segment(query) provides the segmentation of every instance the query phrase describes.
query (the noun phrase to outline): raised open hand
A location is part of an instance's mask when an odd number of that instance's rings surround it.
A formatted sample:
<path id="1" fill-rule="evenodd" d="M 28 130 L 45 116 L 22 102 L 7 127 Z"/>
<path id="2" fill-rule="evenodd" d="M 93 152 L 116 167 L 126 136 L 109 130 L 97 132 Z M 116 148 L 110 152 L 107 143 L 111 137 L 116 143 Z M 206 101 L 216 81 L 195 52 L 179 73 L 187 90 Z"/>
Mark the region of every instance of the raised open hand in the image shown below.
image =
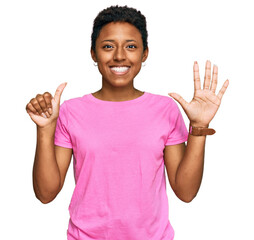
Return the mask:
<path id="1" fill-rule="evenodd" d="M 63 84 L 59 85 L 55 93 L 54 97 L 48 92 L 43 93 L 45 94 L 37 94 L 35 98 L 32 98 L 28 104 L 26 106 L 26 110 L 29 115 L 34 122 L 35 122 L 37 126 L 42 127 L 49 125 L 58 118 L 60 105 L 60 101 L 61 95 L 67 83 L 61 83 Z"/>
<path id="2" fill-rule="evenodd" d="M 208 127 L 211 121 L 215 115 L 221 103 L 222 98 L 229 84 L 228 80 L 225 81 L 221 89 L 217 95 L 215 93 L 217 85 L 218 72 L 218 68 L 215 64 L 213 67 L 212 80 L 211 82 L 211 62 L 207 61 L 206 63 L 204 84 L 203 85 L 203 89 L 201 89 L 201 84 L 200 80 L 198 63 L 194 61 L 194 68 L 193 66 L 194 74 L 194 97 L 190 103 L 186 102 L 179 94 L 175 93 L 169 93 L 169 95 L 177 101 L 182 107 L 190 121 L 190 124 L 195 127 Z"/>

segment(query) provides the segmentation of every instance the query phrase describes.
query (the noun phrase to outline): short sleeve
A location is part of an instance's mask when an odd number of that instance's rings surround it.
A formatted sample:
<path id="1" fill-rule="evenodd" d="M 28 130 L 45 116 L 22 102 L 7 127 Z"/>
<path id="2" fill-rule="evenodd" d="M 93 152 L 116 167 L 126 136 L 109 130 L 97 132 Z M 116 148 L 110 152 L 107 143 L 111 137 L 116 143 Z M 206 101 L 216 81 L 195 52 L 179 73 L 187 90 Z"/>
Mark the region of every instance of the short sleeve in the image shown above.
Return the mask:
<path id="1" fill-rule="evenodd" d="M 188 132 L 186 127 L 181 113 L 176 103 L 172 100 L 172 103 L 170 104 L 169 117 L 169 133 L 165 145 L 174 145 L 182 143 L 187 141 L 188 139 Z"/>
<path id="2" fill-rule="evenodd" d="M 55 145 L 67 148 L 72 148 L 72 145 L 70 136 L 68 130 L 68 117 L 67 119 L 68 113 L 66 103 L 65 101 L 60 107 L 59 113 L 59 117 L 58 117 L 56 126 L 55 135 L 54 141 Z"/>

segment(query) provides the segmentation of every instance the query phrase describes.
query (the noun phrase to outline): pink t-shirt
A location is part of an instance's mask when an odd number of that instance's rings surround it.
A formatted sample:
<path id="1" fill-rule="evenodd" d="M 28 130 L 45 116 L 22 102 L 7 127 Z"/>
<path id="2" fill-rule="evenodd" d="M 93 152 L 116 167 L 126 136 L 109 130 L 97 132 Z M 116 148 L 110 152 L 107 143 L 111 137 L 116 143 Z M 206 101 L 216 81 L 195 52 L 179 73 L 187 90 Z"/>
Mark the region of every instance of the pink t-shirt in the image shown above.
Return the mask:
<path id="1" fill-rule="evenodd" d="M 69 240 L 96 240 L 170 240 L 174 238 L 174 232 L 168 217 L 168 198 L 166 192 L 166 184 L 163 151 L 166 145 L 173 145 L 187 141 L 188 133 L 181 114 L 176 103 L 170 97 L 145 92 L 142 96 L 132 100 L 117 102 L 105 101 L 94 97 L 91 93 L 83 96 L 65 101 L 61 106 L 55 134 L 55 145 L 73 149 L 73 159 L 74 173 L 76 186 L 69 207 L 70 218 L 67 234 Z"/>

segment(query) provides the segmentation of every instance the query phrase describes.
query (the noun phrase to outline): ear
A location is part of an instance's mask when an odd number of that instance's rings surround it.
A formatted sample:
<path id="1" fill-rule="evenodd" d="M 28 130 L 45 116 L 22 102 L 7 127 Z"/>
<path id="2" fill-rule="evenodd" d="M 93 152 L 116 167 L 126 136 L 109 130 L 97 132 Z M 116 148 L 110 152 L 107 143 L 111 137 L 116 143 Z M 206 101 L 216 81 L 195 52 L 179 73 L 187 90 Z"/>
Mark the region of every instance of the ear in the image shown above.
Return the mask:
<path id="1" fill-rule="evenodd" d="M 90 54 L 91 52 L 91 56 L 94 62 L 97 62 L 96 54 L 92 48 L 91 47 Z"/>
<path id="2" fill-rule="evenodd" d="M 149 50 L 147 46 L 146 50 L 144 50 L 142 58 L 142 62 L 145 62 L 148 56 Z"/>

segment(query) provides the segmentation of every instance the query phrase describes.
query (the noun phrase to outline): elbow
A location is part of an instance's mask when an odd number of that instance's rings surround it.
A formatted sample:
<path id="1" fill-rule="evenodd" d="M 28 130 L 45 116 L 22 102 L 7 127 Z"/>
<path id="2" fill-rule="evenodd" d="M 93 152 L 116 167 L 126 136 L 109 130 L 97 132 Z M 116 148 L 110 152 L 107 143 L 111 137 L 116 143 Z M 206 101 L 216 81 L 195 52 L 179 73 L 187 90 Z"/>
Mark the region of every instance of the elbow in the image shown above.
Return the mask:
<path id="1" fill-rule="evenodd" d="M 53 198 L 37 198 L 39 199 L 41 203 L 46 204 L 50 203 L 51 202 L 55 199 Z"/>
<path id="2" fill-rule="evenodd" d="M 35 193 L 36 198 L 42 203 L 45 204 L 47 204 L 51 202 L 55 199 L 58 194 L 60 190 L 61 189 L 57 189 L 50 191 L 38 191 L 38 188 L 37 191 L 34 191 Z"/>
<path id="3" fill-rule="evenodd" d="M 184 193 L 179 193 L 175 191 L 175 195 L 182 201 L 186 203 L 188 203 L 192 202 L 192 200 L 196 197 L 197 193 L 193 194 L 189 193 L 182 194 Z"/>
<path id="4" fill-rule="evenodd" d="M 42 204 L 47 204 L 51 202 L 51 200 L 39 199 Z"/>
<path id="5" fill-rule="evenodd" d="M 41 196 L 43 195 L 38 196 L 36 193 L 36 197 L 41 203 L 46 204 L 50 203 L 51 202 L 56 198 L 57 194 L 53 195 Z"/>
<path id="6" fill-rule="evenodd" d="M 53 186 L 52 184 L 49 189 L 49 187 L 41 187 L 39 188 L 37 184 L 36 185 L 34 181 L 33 189 L 34 187 L 34 192 L 36 197 L 41 203 L 46 204 L 47 204 L 53 201 L 56 197 L 60 191 L 61 190 L 61 186 L 59 183 L 59 185 L 57 184 Z"/>
<path id="7" fill-rule="evenodd" d="M 192 201 L 195 197 L 196 196 L 192 197 L 189 197 L 179 198 L 180 200 L 186 203 L 188 203 L 192 202 Z"/>

